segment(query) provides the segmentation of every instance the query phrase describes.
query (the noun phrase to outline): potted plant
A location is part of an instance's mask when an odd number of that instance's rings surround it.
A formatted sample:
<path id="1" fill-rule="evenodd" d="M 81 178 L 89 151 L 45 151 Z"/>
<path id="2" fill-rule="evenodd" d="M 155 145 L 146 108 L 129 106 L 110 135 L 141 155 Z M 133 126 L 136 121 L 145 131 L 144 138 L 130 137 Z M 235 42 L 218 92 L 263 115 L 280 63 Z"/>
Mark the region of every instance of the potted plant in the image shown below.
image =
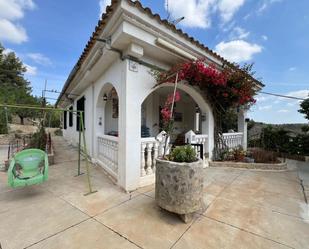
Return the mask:
<path id="1" fill-rule="evenodd" d="M 195 212 L 203 208 L 203 161 L 197 158 L 195 150 L 190 145 L 180 146 L 173 148 L 169 155 L 164 155 L 168 146 L 167 142 L 166 142 L 163 157 L 156 159 L 156 170 L 155 193 L 155 198 L 156 202 L 161 208 L 180 215 L 183 221 L 187 223 L 191 221 Z M 174 103 L 180 100 L 180 94 L 175 91 L 173 95 L 168 96 L 165 106 L 161 112 L 163 118 L 164 128 L 167 133 L 166 141 L 168 141 L 173 129 L 173 111 Z"/>
<path id="2" fill-rule="evenodd" d="M 197 158 L 195 151 L 189 144 L 184 146 L 179 146 L 174 148 L 170 154 L 164 158 L 156 160 L 156 169 L 155 198 L 157 203 L 161 208 L 180 215 L 183 221 L 187 223 L 191 221 L 194 213 L 202 209 L 203 207 L 203 161 Z"/>

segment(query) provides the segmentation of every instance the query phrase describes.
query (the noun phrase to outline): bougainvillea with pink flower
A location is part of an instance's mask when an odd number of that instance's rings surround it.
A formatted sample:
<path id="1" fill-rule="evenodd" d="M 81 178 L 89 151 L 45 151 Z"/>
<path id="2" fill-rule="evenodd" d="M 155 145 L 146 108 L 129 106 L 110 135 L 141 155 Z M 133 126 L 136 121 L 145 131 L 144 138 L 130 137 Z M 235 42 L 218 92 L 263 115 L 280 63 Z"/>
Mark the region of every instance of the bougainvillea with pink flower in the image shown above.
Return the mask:
<path id="1" fill-rule="evenodd" d="M 249 108 L 255 101 L 254 97 L 258 89 L 257 87 L 257 81 L 252 77 L 254 73 L 252 71 L 252 64 L 246 65 L 240 68 L 236 66 L 232 68 L 230 67 L 218 68 L 214 65 L 207 65 L 204 60 L 200 59 L 200 60 L 185 62 L 177 65 L 167 72 L 162 72 L 154 74 L 157 80 L 158 84 L 163 84 L 167 82 L 174 83 L 176 78 L 176 74 L 178 74 L 178 82 L 183 82 L 183 83 L 198 87 L 206 98 L 208 103 L 211 105 L 215 121 L 215 150 L 220 148 L 220 138 L 222 134 L 221 116 L 225 113 L 224 112 L 233 108 L 235 109 L 241 107 Z M 167 117 L 171 115 L 169 108 L 163 108 L 162 113 L 161 111 L 163 117 Z"/>
<path id="2" fill-rule="evenodd" d="M 168 134 L 172 133 L 173 127 L 173 120 L 172 105 L 177 102 L 180 101 L 180 94 L 177 90 L 174 97 L 174 94 L 169 94 L 165 102 L 164 106 L 161 110 L 161 114 L 163 121 L 163 128 Z"/>

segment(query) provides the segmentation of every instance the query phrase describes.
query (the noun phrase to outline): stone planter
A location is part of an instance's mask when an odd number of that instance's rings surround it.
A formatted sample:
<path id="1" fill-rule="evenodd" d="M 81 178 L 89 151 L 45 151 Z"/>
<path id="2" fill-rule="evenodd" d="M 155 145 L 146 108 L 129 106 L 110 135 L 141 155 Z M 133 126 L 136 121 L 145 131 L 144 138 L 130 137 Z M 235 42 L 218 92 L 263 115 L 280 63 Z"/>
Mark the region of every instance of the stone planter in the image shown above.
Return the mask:
<path id="1" fill-rule="evenodd" d="M 155 199 L 157 204 L 162 208 L 166 210 L 180 215 L 183 221 L 187 223 L 192 220 L 194 213 L 204 207 L 203 198 L 203 178 L 204 174 L 203 169 L 203 161 L 199 160 L 191 163 L 179 163 L 160 159 L 156 159 L 156 170 L 155 193 Z"/>

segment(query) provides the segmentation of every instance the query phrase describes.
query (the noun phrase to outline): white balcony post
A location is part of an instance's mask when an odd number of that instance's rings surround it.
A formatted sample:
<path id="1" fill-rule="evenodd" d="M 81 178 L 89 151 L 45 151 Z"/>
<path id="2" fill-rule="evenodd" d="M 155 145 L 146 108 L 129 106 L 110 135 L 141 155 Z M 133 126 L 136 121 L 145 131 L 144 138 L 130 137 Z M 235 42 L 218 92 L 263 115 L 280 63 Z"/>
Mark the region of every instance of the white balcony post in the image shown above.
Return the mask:
<path id="1" fill-rule="evenodd" d="M 146 144 L 142 143 L 141 146 L 141 176 L 145 176 L 146 175 L 145 166 L 146 165 L 145 158 L 145 152 Z"/>
<path id="2" fill-rule="evenodd" d="M 242 139 L 242 146 L 244 150 L 247 150 L 247 124 L 245 120 L 246 118 L 246 110 L 240 109 L 238 113 L 238 132 L 244 133 L 243 134 Z"/>
<path id="3" fill-rule="evenodd" d="M 147 155 L 146 170 L 147 174 L 151 174 L 152 172 L 152 152 L 153 144 L 151 143 L 147 143 L 146 150 L 147 148 Z"/>
<path id="4" fill-rule="evenodd" d="M 153 172 L 155 172 L 156 163 L 156 159 L 158 156 L 158 149 L 159 145 L 158 142 L 154 142 L 154 149 L 153 164 Z"/>

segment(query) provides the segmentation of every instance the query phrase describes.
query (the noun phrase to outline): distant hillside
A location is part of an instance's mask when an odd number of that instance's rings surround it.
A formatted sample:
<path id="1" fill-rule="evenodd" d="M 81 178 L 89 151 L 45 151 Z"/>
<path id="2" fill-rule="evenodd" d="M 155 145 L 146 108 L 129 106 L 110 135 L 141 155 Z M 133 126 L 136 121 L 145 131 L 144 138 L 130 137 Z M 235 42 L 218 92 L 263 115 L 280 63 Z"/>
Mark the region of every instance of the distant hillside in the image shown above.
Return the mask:
<path id="1" fill-rule="evenodd" d="M 250 121 L 248 125 L 248 136 L 250 137 L 254 136 L 258 136 L 261 132 L 262 129 L 267 126 L 270 125 L 277 128 L 282 128 L 285 130 L 289 131 L 293 134 L 298 134 L 302 133 L 302 132 L 301 128 L 307 124 L 302 123 L 290 124 L 268 124 L 260 122 Z M 252 126 L 252 128 L 249 127 Z"/>

